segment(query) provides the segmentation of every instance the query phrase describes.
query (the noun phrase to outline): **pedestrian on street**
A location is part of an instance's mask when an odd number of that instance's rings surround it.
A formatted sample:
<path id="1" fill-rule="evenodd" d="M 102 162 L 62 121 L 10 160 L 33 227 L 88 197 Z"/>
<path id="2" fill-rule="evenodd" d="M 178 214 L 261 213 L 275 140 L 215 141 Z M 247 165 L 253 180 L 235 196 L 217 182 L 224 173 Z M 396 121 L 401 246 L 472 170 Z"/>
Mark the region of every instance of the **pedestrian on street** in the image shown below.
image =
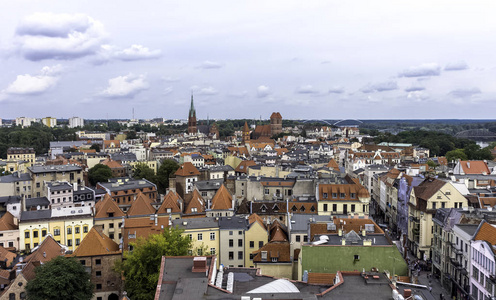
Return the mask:
<path id="1" fill-rule="evenodd" d="M 432 293 L 432 286 L 429 286 L 429 292 Z"/>

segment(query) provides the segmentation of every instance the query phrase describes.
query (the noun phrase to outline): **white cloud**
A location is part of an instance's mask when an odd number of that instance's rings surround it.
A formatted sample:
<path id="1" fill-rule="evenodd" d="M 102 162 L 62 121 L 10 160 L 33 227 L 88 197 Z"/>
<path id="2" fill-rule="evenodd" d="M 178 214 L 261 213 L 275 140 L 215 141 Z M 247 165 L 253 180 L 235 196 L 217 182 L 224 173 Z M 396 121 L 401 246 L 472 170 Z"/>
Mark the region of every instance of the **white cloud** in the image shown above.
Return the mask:
<path id="1" fill-rule="evenodd" d="M 2 93 L 8 94 L 23 95 L 35 95 L 43 93 L 54 87 L 58 81 L 60 72 L 62 71 L 62 67 L 60 65 L 56 65 L 52 67 L 46 66 L 41 69 L 40 74 L 36 75 L 25 74 L 23 75 L 18 75 L 15 81 L 10 84 Z"/>
<path id="2" fill-rule="evenodd" d="M 419 86 L 415 86 L 416 85 L 406 88 L 405 89 L 406 92 L 410 92 L 421 91 L 425 90 L 425 87 Z"/>
<path id="3" fill-rule="evenodd" d="M 444 70 L 447 71 L 456 71 L 465 70 L 469 68 L 465 61 L 461 61 L 459 62 L 449 63 L 445 66 Z"/>
<path id="4" fill-rule="evenodd" d="M 398 84 L 394 81 L 389 81 L 387 82 L 383 82 L 374 84 L 370 84 L 362 88 L 361 91 L 364 93 L 380 92 L 385 91 L 389 91 L 398 89 Z"/>
<path id="5" fill-rule="evenodd" d="M 311 85 L 303 85 L 305 86 L 300 86 L 296 91 L 296 93 L 301 94 L 318 94 L 319 92 L 318 90 Z"/>
<path id="6" fill-rule="evenodd" d="M 438 64 L 434 63 L 427 63 L 417 66 L 413 66 L 405 70 L 398 75 L 401 77 L 414 77 L 433 76 L 439 76 L 440 74 L 440 68 Z"/>
<path id="7" fill-rule="evenodd" d="M 407 94 L 407 99 L 412 100 L 416 102 L 419 102 L 428 99 L 428 95 L 423 91 L 419 90 L 414 90 L 416 91 L 412 91 Z"/>
<path id="8" fill-rule="evenodd" d="M 202 88 L 200 88 L 197 92 L 197 94 L 202 95 L 215 95 L 219 93 L 214 87 L 210 86 Z"/>
<path id="9" fill-rule="evenodd" d="M 234 98 L 244 98 L 248 95 L 248 91 L 244 90 L 246 91 L 236 92 L 234 92 L 228 93 L 228 96 Z"/>
<path id="10" fill-rule="evenodd" d="M 481 90 L 480 89 L 476 87 L 471 87 L 473 88 L 466 88 L 456 89 L 450 92 L 449 91 L 449 95 L 457 98 L 468 98 L 478 94 L 481 94 Z"/>
<path id="11" fill-rule="evenodd" d="M 223 64 L 219 62 L 213 61 L 207 61 L 209 60 L 205 61 L 199 66 L 199 68 L 206 69 L 218 69 L 223 67 Z"/>
<path id="12" fill-rule="evenodd" d="M 165 87 L 163 94 L 166 95 L 167 95 L 173 92 L 173 87 L 171 86 L 166 88 Z"/>
<path id="13" fill-rule="evenodd" d="M 137 76 L 133 74 L 127 74 L 129 75 L 115 77 L 108 80 L 108 87 L 100 93 L 101 95 L 106 97 L 113 98 L 124 98 L 128 97 L 131 98 L 140 92 L 149 88 L 149 84 L 146 81 L 145 75 L 141 75 Z"/>
<path id="14" fill-rule="evenodd" d="M 331 87 L 328 92 L 332 94 L 341 94 L 345 92 L 345 91 L 344 87 L 340 86 L 333 86 L 335 87 Z"/>
<path id="15" fill-rule="evenodd" d="M 68 60 L 95 54 L 99 50 L 107 35 L 101 23 L 84 14 L 64 14 L 42 13 L 36 13 L 26 17 L 21 21 L 16 30 L 16 37 L 15 41 L 17 45 L 19 53 L 25 58 L 29 60 L 36 61 L 47 59 Z"/>
<path id="16" fill-rule="evenodd" d="M 140 60 L 155 59 L 160 57 L 162 53 L 161 50 L 150 50 L 149 48 L 139 45 L 134 44 L 130 47 L 122 50 L 116 50 L 112 55 L 113 58 L 125 61 L 131 61 Z"/>
<path id="17" fill-rule="evenodd" d="M 271 92 L 269 87 L 264 85 L 260 85 L 257 89 L 257 97 L 260 98 L 264 98 L 268 96 Z"/>

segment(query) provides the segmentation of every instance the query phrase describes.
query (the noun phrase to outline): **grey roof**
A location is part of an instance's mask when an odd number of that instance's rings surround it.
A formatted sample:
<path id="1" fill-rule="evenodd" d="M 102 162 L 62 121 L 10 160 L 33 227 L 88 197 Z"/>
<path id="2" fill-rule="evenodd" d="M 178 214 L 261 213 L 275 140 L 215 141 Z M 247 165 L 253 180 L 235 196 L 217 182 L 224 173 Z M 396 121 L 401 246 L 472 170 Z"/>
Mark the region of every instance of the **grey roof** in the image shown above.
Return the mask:
<path id="1" fill-rule="evenodd" d="M 368 240 L 368 239 L 372 240 L 372 246 L 377 245 L 384 246 L 392 244 L 387 240 L 384 234 L 369 234 L 364 237 L 360 237 L 355 231 L 355 234 L 351 234 L 350 236 L 346 237 L 347 236 L 346 232 L 343 236 L 335 235 L 337 234 L 329 235 L 325 235 L 329 237 L 328 242 L 322 245 L 342 245 L 342 239 L 345 238 L 346 240 L 346 247 L 351 245 L 356 246 L 362 246 L 364 240 Z M 321 235 L 314 235 L 314 241 L 319 241 Z M 360 239 L 357 239 L 357 235 L 358 237 Z"/>
<path id="2" fill-rule="evenodd" d="M 48 182 L 47 184 L 51 191 L 58 191 L 62 190 L 73 189 L 73 186 L 67 182 Z"/>
<path id="3" fill-rule="evenodd" d="M 65 148 L 80 147 L 87 144 L 87 142 L 85 141 L 52 141 L 54 142 L 50 142 L 50 148 L 54 148 L 59 147 Z"/>
<path id="4" fill-rule="evenodd" d="M 213 180 L 199 181 L 195 182 L 195 184 L 199 191 L 206 190 L 218 190 L 222 184 L 223 183 L 223 179 L 211 179 Z"/>
<path id="5" fill-rule="evenodd" d="M 50 204 L 49 200 L 45 197 L 41 197 L 37 198 L 27 198 L 25 201 L 26 209 L 28 209 L 32 207 L 42 206 L 46 206 L 50 205 Z"/>
<path id="6" fill-rule="evenodd" d="M 234 169 L 229 165 L 224 165 L 222 166 L 214 166 L 209 168 L 210 172 L 214 172 L 227 171 L 234 171 Z"/>
<path id="7" fill-rule="evenodd" d="M 20 222 L 26 221 L 30 221 L 42 219 L 47 219 L 51 218 L 51 210 L 35 210 L 31 211 L 25 211 L 21 212 Z"/>
<path id="8" fill-rule="evenodd" d="M 28 170 L 32 172 L 33 173 L 48 173 L 63 172 L 80 171 L 83 169 L 79 166 L 73 165 L 58 165 L 54 166 L 36 166 L 28 167 Z"/>
<path id="9" fill-rule="evenodd" d="M 455 226 L 459 228 L 466 233 L 471 236 L 474 236 L 475 232 L 476 233 L 479 226 L 479 224 L 456 224 Z"/>
<path id="10" fill-rule="evenodd" d="M 352 300 L 375 299 L 392 299 L 392 290 L 389 284 L 389 280 L 384 275 L 379 273 L 380 279 L 373 279 L 369 282 L 361 276 L 343 276 L 343 283 L 326 294 L 323 298 L 326 299 L 343 299 Z"/>
<path id="11" fill-rule="evenodd" d="M 146 187 L 150 187 L 155 186 L 154 184 L 145 179 L 133 180 L 135 179 L 130 179 L 124 182 L 115 182 L 115 180 L 112 180 L 112 182 L 103 182 L 105 183 L 99 182 L 98 184 L 106 188 L 112 192 L 115 191 L 125 190 L 132 189 L 138 189 Z"/>
<path id="12" fill-rule="evenodd" d="M 111 154 L 111 158 L 114 160 L 125 161 L 137 161 L 137 158 L 135 153 L 127 152 L 119 152 Z"/>
<path id="13" fill-rule="evenodd" d="M 183 219 L 178 219 L 172 220 L 173 226 L 173 227 L 177 226 L 181 229 L 190 229 L 211 228 L 218 228 L 218 220 L 215 219 L 217 218 L 211 217 L 207 217 L 203 218 L 199 218 Z"/>
<path id="14" fill-rule="evenodd" d="M 218 225 L 221 230 L 224 229 L 224 230 L 229 229 L 247 229 L 248 227 L 248 221 L 246 218 L 242 217 L 238 217 L 232 216 L 234 217 L 220 217 L 218 223 Z"/>
<path id="15" fill-rule="evenodd" d="M 0 183 L 9 183 L 23 181 L 30 181 L 32 180 L 30 174 L 26 173 L 22 173 L 14 172 L 13 174 L 2 176 L 0 178 Z"/>
<path id="16" fill-rule="evenodd" d="M 331 216 L 319 215 L 298 214 L 294 214 L 291 218 L 291 232 L 299 232 L 299 233 L 308 231 L 308 223 L 309 223 L 311 219 L 313 219 L 317 222 L 322 222 L 331 221 Z"/>
<path id="17" fill-rule="evenodd" d="M 16 203 L 20 203 L 21 199 L 21 197 L 19 196 L 3 196 L 5 197 L 0 197 L 0 203 L 7 204 Z"/>

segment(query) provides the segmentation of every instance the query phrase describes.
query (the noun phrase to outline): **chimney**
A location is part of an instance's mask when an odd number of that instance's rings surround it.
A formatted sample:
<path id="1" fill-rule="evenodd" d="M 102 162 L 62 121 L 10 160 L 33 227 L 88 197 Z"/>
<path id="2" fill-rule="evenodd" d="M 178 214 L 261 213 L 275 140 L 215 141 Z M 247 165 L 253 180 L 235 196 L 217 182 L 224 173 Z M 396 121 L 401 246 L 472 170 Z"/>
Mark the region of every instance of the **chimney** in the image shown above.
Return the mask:
<path id="1" fill-rule="evenodd" d="M 342 238 L 344 239 L 341 239 L 341 245 L 345 246 L 346 244 L 346 239 Z"/>
<path id="2" fill-rule="evenodd" d="M 159 225 L 158 224 L 158 216 L 156 213 L 154 216 L 155 226 Z"/>
<path id="3" fill-rule="evenodd" d="M 366 236 L 366 231 L 364 227 L 362 230 L 362 236 Z"/>
<path id="4" fill-rule="evenodd" d="M 342 228 L 338 229 L 338 236 L 342 236 L 342 229 L 340 229 Z"/>

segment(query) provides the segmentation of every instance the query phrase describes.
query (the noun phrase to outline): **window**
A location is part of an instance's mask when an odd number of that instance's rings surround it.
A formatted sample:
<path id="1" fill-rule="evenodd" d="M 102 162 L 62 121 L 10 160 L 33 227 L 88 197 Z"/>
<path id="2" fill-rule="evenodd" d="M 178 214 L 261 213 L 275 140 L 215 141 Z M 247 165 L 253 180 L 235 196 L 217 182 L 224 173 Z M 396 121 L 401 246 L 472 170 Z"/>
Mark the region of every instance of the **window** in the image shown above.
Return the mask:
<path id="1" fill-rule="evenodd" d="M 238 231 L 238 235 L 242 235 L 244 233 L 242 231 Z"/>
<path id="2" fill-rule="evenodd" d="M 296 242 L 300 242 L 301 240 L 301 239 L 300 235 L 296 235 L 295 238 Z"/>
<path id="3" fill-rule="evenodd" d="M 250 260 L 253 260 L 254 254 L 250 254 L 249 257 Z"/>
<path id="4" fill-rule="evenodd" d="M 355 212 L 355 204 L 352 204 L 351 207 L 351 212 Z"/>
<path id="5" fill-rule="evenodd" d="M 102 289 L 102 285 L 100 284 L 96 284 L 96 288 L 97 290 L 101 290 Z"/>
<path id="6" fill-rule="evenodd" d="M 340 198 L 345 198 L 345 193 L 340 193 Z"/>
<path id="7" fill-rule="evenodd" d="M 78 234 L 80 233 L 80 227 L 78 226 L 76 227 L 75 228 L 75 233 Z"/>
<path id="8" fill-rule="evenodd" d="M 438 203 L 434 202 L 432 204 L 432 209 L 436 209 L 436 204 Z"/>
<path id="9" fill-rule="evenodd" d="M 210 234 L 210 240 L 213 241 L 215 240 L 215 234 L 216 233 L 212 232 Z"/>
<path id="10" fill-rule="evenodd" d="M 233 235 L 233 231 L 229 231 L 229 235 Z"/>
<path id="11" fill-rule="evenodd" d="M 241 260 L 243 259 L 243 252 L 242 251 L 238 251 L 238 259 Z"/>
<path id="12" fill-rule="evenodd" d="M 80 244 L 80 239 L 78 238 L 76 238 L 76 246 L 79 246 Z"/>
<path id="13" fill-rule="evenodd" d="M 259 241 L 259 248 L 262 248 L 264 244 L 264 242 L 263 241 Z"/>
<path id="14" fill-rule="evenodd" d="M 323 207 L 323 209 L 326 213 L 328 210 L 328 204 L 324 204 Z"/>
<path id="15" fill-rule="evenodd" d="M 243 245 L 243 240 L 242 239 L 238 239 L 238 247 L 242 247 Z"/>
<path id="16" fill-rule="evenodd" d="M 214 248 L 210 248 L 210 253 L 211 255 L 215 255 L 216 251 L 216 249 Z"/>
<path id="17" fill-rule="evenodd" d="M 197 251 L 197 255 L 203 255 L 203 249 L 199 248 Z"/>
<path id="18" fill-rule="evenodd" d="M 67 246 L 71 247 L 72 245 L 72 239 L 68 239 L 67 242 Z"/>
<path id="19" fill-rule="evenodd" d="M 72 229 L 73 228 L 69 227 L 67 229 L 67 234 L 72 234 Z"/>
<path id="20" fill-rule="evenodd" d="M 197 238 L 198 241 L 202 241 L 202 233 L 198 233 Z"/>
<path id="21" fill-rule="evenodd" d="M 269 195 L 269 189 L 265 189 L 265 195 Z"/>
<path id="22" fill-rule="evenodd" d="M 33 236 L 34 238 L 38 238 L 38 231 L 36 230 L 33 231 Z"/>
<path id="23" fill-rule="evenodd" d="M 229 253 L 229 260 L 233 260 L 234 258 L 234 253 L 235 252 L 231 251 Z"/>
<path id="24" fill-rule="evenodd" d="M 261 251 L 261 259 L 262 261 L 266 261 L 267 259 L 267 251 Z"/>
<path id="25" fill-rule="evenodd" d="M 250 241 L 249 244 L 250 248 L 254 248 L 254 241 Z"/>
<path id="26" fill-rule="evenodd" d="M 109 228 L 114 228 L 114 224 L 112 223 L 110 223 L 109 226 Z"/>
<path id="27" fill-rule="evenodd" d="M 229 247 L 233 247 L 234 241 L 233 243 L 233 239 L 229 239 Z"/>
<path id="28" fill-rule="evenodd" d="M 192 234 L 187 235 L 189 236 L 190 242 L 192 239 Z"/>
<path id="29" fill-rule="evenodd" d="M 101 259 L 96 259 L 95 262 L 96 265 L 101 265 Z"/>
<path id="30" fill-rule="evenodd" d="M 110 239 L 114 239 L 114 233 L 110 233 L 109 236 Z"/>
<path id="31" fill-rule="evenodd" d="M 95 273 L 96 277 L 101 277 L 102 273 L 101 275 L 101 271 L 96 271 Z"/>
<path id="32" fill-rule="evenodd" d="M 47 233 L 46 229 L 43 229 L 42 232 L 42 237 L 45 237 Z"/>
<path id="33" fill-rule="evenodd" d="M 25 233 L 25 238 L 30 238 L 30 232 L 28 231 L 26 232 Z"/>
<path id="34" fill-rule="evenodd" d="M 60 236 L 60 229 L 56 228 L 58 229 L 54 229 L 54 236 Z"/>
<path id="35" fill-rule="evenodd" d="M 81 265 L 85 266 L 84 265 L 86 264 L 86 261 L 84 260 L 80 260 Z"/>
<path id="36" fill-rule="evenodd" d="M 337 198 L 337 193 L 332 193 L 332 198 Z"/>
<path id="37" fill-rule="evenodd" d="M 306 235 L 303 236 L 303 241 L 306 242 L 308 242 L 308 236 Z"/>
<path id="38" fill-rule="evenodd" d="M 333 212 L 337 212 L 337 204 L 333 204 L 333 211 L 332 209 Z"/>
<path id="39" fill-rule="evenodd" d="M 445 206 L 446 202 L 441 202 L 441 207 L 444 208 L 445 208 Z"/>
<path id="40" fill-rule="evenodd" d="M 30 244 L 28 243 L 26 244 L 25 245 L 25 249 L 30 249 Z"/>
<path id="41" fill-rule="evenodd" d="M 328 193 L 323 193 L 323 198 L 326 199 L 328 198 Z"/>

